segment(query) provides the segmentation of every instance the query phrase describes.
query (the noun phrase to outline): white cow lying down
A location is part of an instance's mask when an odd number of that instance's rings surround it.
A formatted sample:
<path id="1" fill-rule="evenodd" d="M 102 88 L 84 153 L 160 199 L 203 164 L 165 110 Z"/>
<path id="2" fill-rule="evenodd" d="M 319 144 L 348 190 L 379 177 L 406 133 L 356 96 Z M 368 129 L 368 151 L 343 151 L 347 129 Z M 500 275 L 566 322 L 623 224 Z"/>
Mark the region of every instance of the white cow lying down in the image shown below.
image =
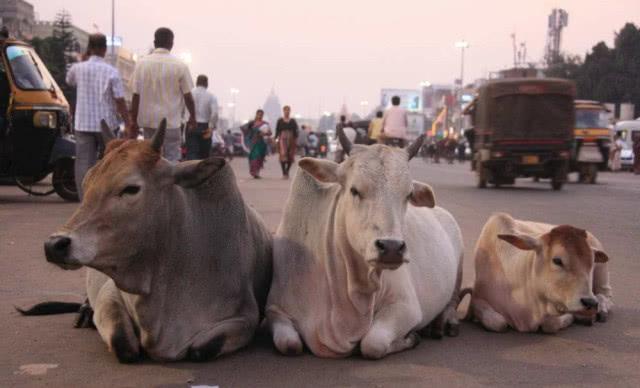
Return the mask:
<path id="1" fill-rule="evenodd" d="M 612 305 L 607 264 L 608 258 L 599 241 L 589 232 L 567 225 L 558 226 L 536 222 L 516 220 L 507 214 L 501 213 L 492 216 L 485 225 L 478 240 L 475 251 L 476 278 L 470 303 L 469 317 L 480 321 L 485 328 L 492 331 L 503 331 L 510 327 L 522 332 L 533 332 L 539 329 L 547 333 L 553 333 L 570 325 L 576 318 L 590 322 L 595 318 L 604 322 Z"/>
<path id="2" fill-rule="evenodd" d="M 408 162 L 422 144 L 422 137 L 405 151 L 382 145 L 352 147 L 345 135 L 340 137 L 343 147 L 350 157 L 341 164 L 309 158 L 301 159 L 274 241 L 274 275 L 267 305 L 267 317 L 276 348 L 284 354 L 300 354 L 304 343 L 315 355 L 323 357 L 344 357 L 353 353 L 359 346 L 363 357 L 378 358 L 416 346 L 420 338 L 416 332 L 435 320 L 431 328 L 437 336 L 446 330 L 449 335 L 457 334 L 458 323 L 455 312 L 462 273 L 463 244 L 459 227 L 454 219 L 446 210 L 434 206 L 434 194 L 428 185 L 410 180 Z"/>

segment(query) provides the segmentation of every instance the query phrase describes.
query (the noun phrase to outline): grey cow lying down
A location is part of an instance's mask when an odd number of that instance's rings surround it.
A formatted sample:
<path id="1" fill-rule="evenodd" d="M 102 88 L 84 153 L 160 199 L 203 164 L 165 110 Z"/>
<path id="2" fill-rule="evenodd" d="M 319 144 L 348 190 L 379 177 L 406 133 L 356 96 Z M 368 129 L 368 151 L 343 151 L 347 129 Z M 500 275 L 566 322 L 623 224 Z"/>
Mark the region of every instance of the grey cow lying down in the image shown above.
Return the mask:
<path id="1" fill-rule="evenodd" d="M 300 161 L 274 242 L 274 276 L 268 300 L 266 315 L 276 349 L 285 354 L 300 354 L 305 343 L 314 355 L 325 357 L 346 357 L 359 349 L 364 357 L 377 359 L 415 346 L 419 339 L 418 332 L 430 324 L 435 333 L 457 334 L 458 323 L 455 312 L 462 272 L 463 242 L 457 222 L 445 209 L 435 206 L 434 194 L 428 185 L 410 179 L 408 162 L 422 145 L 422 136 L 405 151 L 383 145 L 352 146 L 343 132 L 339 131 L 342 147 L 350 156 L 340 165 L 329 161 L 307 158 Z"/>
<path id="2" fill-rule="evenodd" d="M 590 323 L 594 320 L 605 321 L 612 305 L 607 263 L 609 259 L 600 242 L 590 232 L 567 225 L 558 226 L 530 221 L 516 220 L 506 213 L 492 215 L 484 226 L 475 248 L 475 260 L 476 278 L 473 288 L 468 317 L 477 320 L 487 329 L 493 331 L 504 331 L 510 327 L 522 332 L 542 331 L 546 333 L 554 333 L 570 325 L 576 319 Z"/>
<path id="3" fill-rule="evenodd" d="M 256 212 L 245 204 L 237 186 L 233 172 L 223 159 L 211 158 L 202 161 L 181 163 L 175 166 L 159 156 L 165 130 L 162 124 L 152 141 L 115 140 L 108 144 L 104 158 L 90 171 L 84 182 L 85 194 L 83 203 L 63 227 L 49 238 L 45 245 L 47 260 L 63 268 L 74 269 L 87 265 L 87 291 L 90 304 L 94 310 L 93 321 L 101 337 L 121 362 L 137 361 L 143 353 L 154 359 L 166 361 L 185 359 L 200 361 L 233 351 L 248 344 L 253 337 L 265 302 L 271 277 L 271 235 Z"/>

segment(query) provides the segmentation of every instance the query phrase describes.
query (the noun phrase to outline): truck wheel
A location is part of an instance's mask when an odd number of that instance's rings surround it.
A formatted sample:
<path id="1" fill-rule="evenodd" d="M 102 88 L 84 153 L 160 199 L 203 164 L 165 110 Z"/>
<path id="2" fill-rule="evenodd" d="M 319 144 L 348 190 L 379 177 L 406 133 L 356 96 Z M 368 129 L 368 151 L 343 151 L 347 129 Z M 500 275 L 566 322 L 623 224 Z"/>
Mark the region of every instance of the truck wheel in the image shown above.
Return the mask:
<path id="1" fill-rule="evenodd" d="M 588 178 L 587 182 L 590 184 L 595 184 L 597 180 L 598 168 L 596 164 L 590 164 L 588 168 L 589 173 L 588 174 Z"/>
<path id="2" fill-rule="evenodd" d="M 561 167 L 558 167 L 554 172 L 551 181 L 551 186 L 553 190 L 557 191 L 562 189 L 564 182 L 565 184 L 566 176 L 565 169 Z"/>
<path id="3" fill-rule="evenodd" d="M 477 180 L 477 187 L 483 189 L 487 187 L 487 174 L 488 176 L 487 169 L 483 167 L 481 162 L 477 162 L 476 170 Z"/>
<path id="4" fill-rule="evenodd" d="M 57 161 L 53 171 L 52 182 L 56 193 L 66 201 L 75 202 L 79 201 L 79 197 L 75 181 L 74 163 L 73 159 L 66 158 Z"/>

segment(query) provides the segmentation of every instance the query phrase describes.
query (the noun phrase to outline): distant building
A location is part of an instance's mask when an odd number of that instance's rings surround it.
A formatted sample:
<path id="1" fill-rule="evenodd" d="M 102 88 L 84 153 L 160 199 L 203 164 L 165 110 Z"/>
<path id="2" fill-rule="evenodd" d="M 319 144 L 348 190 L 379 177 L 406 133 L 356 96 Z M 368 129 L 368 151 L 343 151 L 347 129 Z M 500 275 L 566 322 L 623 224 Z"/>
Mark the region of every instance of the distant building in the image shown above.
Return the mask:
<path id="1" fill-rule="evenodd" d="M 265 119 L 270 122 L 273 127 L 282 114 L 282 106 L 277 95 L 275 94 L 275 90 L 272 88 L 269 95 L 265 101 L 264 106 L 263 104 L 263 109 L 265 113 Z"/>
<path id="2" fill-rule="evenodd" d="M 132 95 L 131 81 L 135 67 L 136 61 L 135 55 L 125 48 L 119 47 L 115 47 L 113 51 L 109 46 L 106 57 L 106 60 L 119 70 L 119 72 L 122 79 L 125 90 L 125 99 L 129 102 L 131 101 Z"/>
<path id="3" fill-rule="evenodd" d="M 29 40 L 33 38 L 33 30 L 35 22 L 34 9 L 33 5 L 23 0 L 2 0 L 0 3 L 0 27 L 4 26 L 8 29 L 10 36 L 22 40 Z"/>

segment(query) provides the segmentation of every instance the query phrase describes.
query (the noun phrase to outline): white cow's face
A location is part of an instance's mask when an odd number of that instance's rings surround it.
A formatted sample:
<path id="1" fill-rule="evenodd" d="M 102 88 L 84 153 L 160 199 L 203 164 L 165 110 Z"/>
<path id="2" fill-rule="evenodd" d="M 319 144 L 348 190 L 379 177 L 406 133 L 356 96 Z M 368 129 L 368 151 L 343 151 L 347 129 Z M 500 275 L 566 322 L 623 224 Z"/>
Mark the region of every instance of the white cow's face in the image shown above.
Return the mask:
<path id="1" fill-rule="evenodd" d="M 300 161 L 299 166 L 320 181 L 337 183 L 341 185 L 335 220 L 336 226 L 354 253 L 369 265 L 378 269 L 395 269 L 411 258 L 405 256 L 407 248 L 405 242 L 405 216 L 408 205 L 434 207 L 433 193 L 429 186 L 411 180 L 409 172 L 407 155 L 405 151 L 381 145 L 368 146 L 355 146 L 348 159 L 340 165 L 330 162 L 306 158 Z"/>
<path id="2" fill-rule="evenodd" d="M 598 262 L 602 263 L 608 261 L 608 257 L 604 252 L 589 247 L 586 231 L 565 224 L 554 228 L 548 233 L 538 237 L 522 235 L 498 235 L 499 238 L 510 243 L 520 249 L 535 251 L 536 256 L 535 267 L 535 284 L 538 293 L 558 314 L 584 312 L 596 314 L 598 302 L 592 291 L 592 282 L 594 263 Z"/>

